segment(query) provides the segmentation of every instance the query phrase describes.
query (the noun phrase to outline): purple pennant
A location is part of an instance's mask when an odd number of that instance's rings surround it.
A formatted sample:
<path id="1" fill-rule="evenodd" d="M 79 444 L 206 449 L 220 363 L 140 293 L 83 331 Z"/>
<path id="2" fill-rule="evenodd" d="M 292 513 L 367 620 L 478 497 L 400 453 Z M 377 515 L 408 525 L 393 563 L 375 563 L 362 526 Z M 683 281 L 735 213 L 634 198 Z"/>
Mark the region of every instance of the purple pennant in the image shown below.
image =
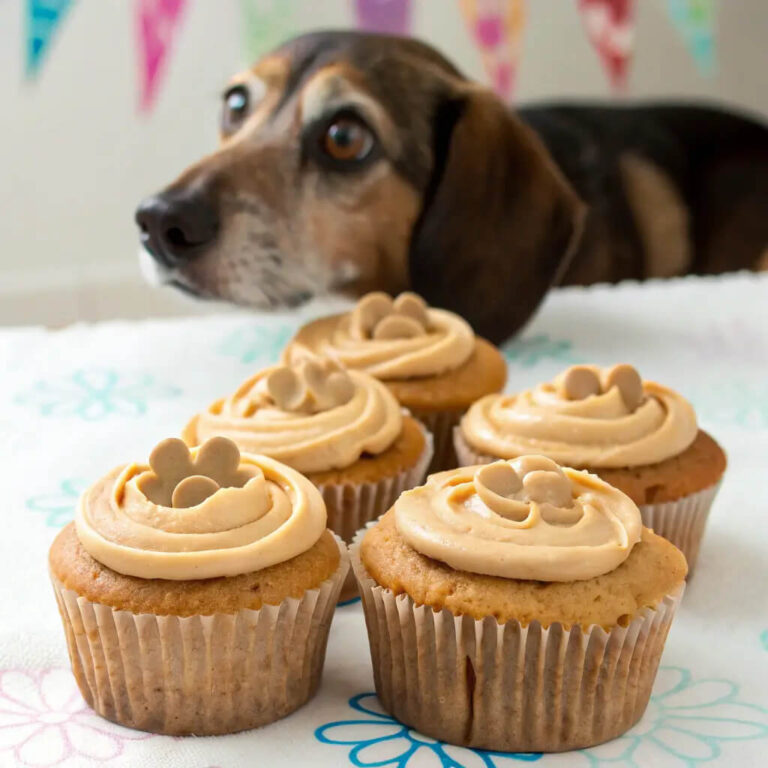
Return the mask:
<path id="1" fill-rule="evenodd" d="M 370 31 L 401 35 L 408 34 L 410 27 L 410 0 L 354 0 L 357 22 L 359 28 Z"/>

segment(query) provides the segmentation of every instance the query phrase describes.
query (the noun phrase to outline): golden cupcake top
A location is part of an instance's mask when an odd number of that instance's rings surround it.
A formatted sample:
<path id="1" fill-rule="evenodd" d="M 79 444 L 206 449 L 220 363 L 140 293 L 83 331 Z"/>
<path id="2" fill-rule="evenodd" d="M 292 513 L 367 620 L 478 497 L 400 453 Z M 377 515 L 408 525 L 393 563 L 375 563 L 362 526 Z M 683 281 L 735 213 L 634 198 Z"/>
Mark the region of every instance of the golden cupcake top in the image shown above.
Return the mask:
<path id="1" fill-rule="evenodd" d="M 396 399 L 381 382 L 360 371 L 346 371 L 333 361 L 321 357 L 264 369 L 243 383 L 233 395 L 217 402 L 193 418 L 183 433 L 184 440 L 193 446 L 218 434 L 230 438 L 245 452 L 266 454 L 304 473 L 343 469 L 351 465 L 364 454 L 378 455 L 390 447 L 402 432 L 402 413 Z"/>
<path id="2" fill-rule="evenodd" d="M 690 403 L 674 391 L 654 382 L 642 380 L 637 370 L 626 363 L 607 368 L 588 365 L 571 366 L 552 381 L 514 395 L 489 395 L 472 405 L 461 421 L 461 432 L 468 443 L 478 452 L 502 458 L 511 458 L 528 453 L 542 453 L 562 464 L 591 468 L 620 468 L 654 464 L 680 454 L 692 444 L 698 431 L 696 416 Z"/>
<path id="3" fill-rule="evenodd" d="M 131 464 L 113 470 L 87 490 L 80 499 L 75 521 L 77 534 L 84 548 L 97 561 L 119 573 L 149 579 L 193 580 L 249 573 L 286 561 L 312 548 L 326 528 L 326 507 L 317 489 L 298 472 L 266 456 L 241 454 L 236 445 L 225 437 L 214 437 L 191 451 L 180 439 L 168 438 L 157 445 L 150 455 L 148 464 Z"/>
<path id="4" fill-rule="evenodd" d="M 328 357 L 351 369 L 364 371 L 380 380 L 389 380 L 436 376 L 461 367 L 471 356 L 475 343 L 473 330 L 461 317 L 448 311 L 429 307 L 421 297 L 411 292 L 402 293 L 394 299 L 381 291 L 364 295 L 350 312 L 322 319 L 302 328 L 284 352 L 284 360 L 290 362 L 319 355 Z"/>
<path id="5" fill-rule="evenodd" d="M 521 580 L 563 582 L 589 579 L 614 570 L 627 558 L 643 532 L 639 509 L 626 495 L 589 473 L 559 466 L 549 458 L 537 455 L 526 455 L 514 460 L 452 470 L 430 476 L 426 484 L 401 495 L 394 508 L 397 529 L 408 544 L 422 554 L 445 563 L 457 570 Z"/>

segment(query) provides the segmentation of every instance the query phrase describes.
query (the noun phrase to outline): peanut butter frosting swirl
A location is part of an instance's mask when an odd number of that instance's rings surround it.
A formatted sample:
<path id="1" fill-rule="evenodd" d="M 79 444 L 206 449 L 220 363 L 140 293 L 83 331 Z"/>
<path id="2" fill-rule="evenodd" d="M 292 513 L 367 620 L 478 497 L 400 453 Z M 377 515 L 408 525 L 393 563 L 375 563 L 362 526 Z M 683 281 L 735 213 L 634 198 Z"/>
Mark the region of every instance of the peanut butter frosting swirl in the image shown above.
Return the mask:
<path id="1" fill-rule="evenodd" d="M 401 293 L 394 301 L 386 293 L 374 292 L 363 296 L 351 312 L 326 319 L 332 322 L 315 322 L 302 328 L 283 354 L 286 361 L 294 361 L 318 355 L 326 356 L 337 361 L 347 368 L 361 370 L 381 380 L 391 380 L 435 376 L 458 368 L 466 362 L 473 352 L 475 339 L 472 329 L 461 317 L 448 311 L 428 307 L 422 298 L 411 292 Z"/>
<path id="2" fill-rule="evenodd" d="M 625 560 L 643 532 L 638 507 L 626 495 L 589 473 L 561 467 L 544 456 L 528 455 L 515 460 L 453 470 L 430 476 L 426 484 L 401 495 L 394 508 L 397 528 L 408 544 L 423 555 L 439 560 L 458 570 L 513 579 L 562 582 L 590 579 L 613 570 Z"/>
<path id="3" fill-rule="evenodd" d="M 473 404 L 461 422 L 461 431 L 468 444 L 479 452 L 501 458 L 511 458 L 528 453 L 542 453 L 563 464 L 587 468 L 621 468 L 654 464 L 680 454 L 692 444 L 699 429 L 693 407 L 677 392 L 650 381 L 643 381 L 632 366 L 621 364 L 603 370 L 595 366 L 572 366 L 553 381 L 515 395 L 489 395 Z"/>
<path id="4" fill-rule="evenodd" d="M 241 455 L 236 445 L 226 438 L 217 437 L 190 451 L 182 441 L 172 437 L 158 444 L 150 456 L 148 465 L 132 464 L 113 470 L 82 495 L 75 519 L 76 531 L 83 546 L 94 559 L 122 574 L 148 579 L 190 580 L 230 576 L 253 572 L 288 560 L 312 548 L 326 528 L 326 509 L 319 491 L 298 472 L 264 456 Z"/>
<path id="5" fill-rule="evenodd" d="M 187 443 L 196 444 L 215 435 L 231 438 L 244 452 L 266 454 L 304 473 L 347 468 L 365 453 L 377 455 L 389 448 L 402 432 L 402 414 L 396 399 L 381 382 L 359 371 L 344 371 L 334 362 L 318 358 L 301 361 L 292 366 L 278 366 L 263 370 L 245 382 L 232 396 L 214 403 L 190 422 L 183 435 Z"/>

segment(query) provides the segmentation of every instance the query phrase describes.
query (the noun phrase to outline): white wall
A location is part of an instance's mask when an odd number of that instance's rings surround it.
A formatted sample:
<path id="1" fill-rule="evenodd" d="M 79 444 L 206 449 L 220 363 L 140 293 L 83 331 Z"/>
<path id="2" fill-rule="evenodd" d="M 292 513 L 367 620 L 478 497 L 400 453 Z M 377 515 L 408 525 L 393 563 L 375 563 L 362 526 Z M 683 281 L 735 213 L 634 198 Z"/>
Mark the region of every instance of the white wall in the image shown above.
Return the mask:
<path id="1" fill-rule="evenodd" d="M 190 0 L 153 112 L 146 116 L 137 115 L 137 68 L 132 1 L 77 0 L 63 24 L 36 83 L 27 83 L 23 76 L 23 0 L 2 0 L 0 10 L 0 323 L 66 323 L 78 319 L 198 311 L 173 295 L 149 290 L 141 283 L 136 266 L 137 239 L 132 217 L 138 199 L 165 184 L 189 163 L 215 146 L 219 92 L 231 73 L 245 65 L 238 0 Z M 629 88 L 630 96 L 702 97 L 728 101 L 768 115 L 768 88 L 765 84 L 768 3 L 763 0 L 721 0 L 718 33 L 718 70 L 713 78 L 702 77 L 665 15 L 664 0 L 638 0 L 635 56 Z M 518 100 L 609 95 L 604 74 L 580 27 L 575 0 L 529 0 L 529 20 L 518 81 Z M 415 0 L 414 31 L 448 52 L 466 72 L 483 79 L 482 65 L 454 0 Z M 279 0 L 295 6 L 296 30 L 351 24 L 351 0 Z"/>

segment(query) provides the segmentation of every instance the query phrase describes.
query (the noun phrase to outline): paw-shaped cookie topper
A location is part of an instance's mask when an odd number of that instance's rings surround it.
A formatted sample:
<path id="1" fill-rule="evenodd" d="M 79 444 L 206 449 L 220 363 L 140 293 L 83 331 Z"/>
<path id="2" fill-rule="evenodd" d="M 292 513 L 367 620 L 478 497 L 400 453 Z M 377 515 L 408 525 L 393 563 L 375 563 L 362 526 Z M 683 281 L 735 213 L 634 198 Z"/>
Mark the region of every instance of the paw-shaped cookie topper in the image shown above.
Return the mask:
<path id="1" fill-rule="evenodd" d="M 160 442 L 153 450 L 149 458 L 150 471 L 144 472 L 137 480 L 137 486 L 148 500 L 158 505 L 179 508 L 186 508 L 198 505 L 221 488 L 242 487 L 254 476 L 253 471 L 240 468 L 240 451 L 234 442 L 224 437 L 213 437 L 204 443 L 193 458 L 184 442 L 177 438 L 168 438 Z"/>
<path id="2" fill-rule="evenodd" d="M 526 455 L 511 462 L 499 461 L 480 467 L 474 475 L 475 490 L 484 503 L 494 512 L 516 522 L 525 521 L 531 513 L 530 502 L 539 504 L 545 521 L 555 524 L 572 524 L 581 518 L 581 511 L 575 507 L 572 492 L 572 484 L 559 465 L 549 458 L 538 455 Z"/>
<path id="3" fill-rule="evenodd" d="M 427 333 L 430 327 L 426 302 L 417 294 L 410 292 L 403 292 L 394 300 L 384 292 L 373 292 L 361 297 L 351 314 L 351 332 L 358 339 L 390 340 L 416 337 Z"/>
<path id="4" fill-rule="evenodd" d="M 634 411 L 644 401 L 643 383 L 638 371 L 632 366 L 628 364 L 618 364 L 599 372 L 595 367 L 584 365 L 572 366 L 563 373 L 559 379 L 558 386 L 559 394 L 567 400 L 581 400 L 591 396 L 606 393 L 613 387 L 618 387 L 620 393 L 625 404 L 630 411 Z"/>
<path id="5" fill-rule="evenodd" d="M 278 366 L 267 375 L 265 386 L 269 397 L 283 411 L 313 414 L 346 404 L 354 396 L 355 384 L 349 373 L 332 361 L 324 358 L 306 359 L 293 366 Z"/>

